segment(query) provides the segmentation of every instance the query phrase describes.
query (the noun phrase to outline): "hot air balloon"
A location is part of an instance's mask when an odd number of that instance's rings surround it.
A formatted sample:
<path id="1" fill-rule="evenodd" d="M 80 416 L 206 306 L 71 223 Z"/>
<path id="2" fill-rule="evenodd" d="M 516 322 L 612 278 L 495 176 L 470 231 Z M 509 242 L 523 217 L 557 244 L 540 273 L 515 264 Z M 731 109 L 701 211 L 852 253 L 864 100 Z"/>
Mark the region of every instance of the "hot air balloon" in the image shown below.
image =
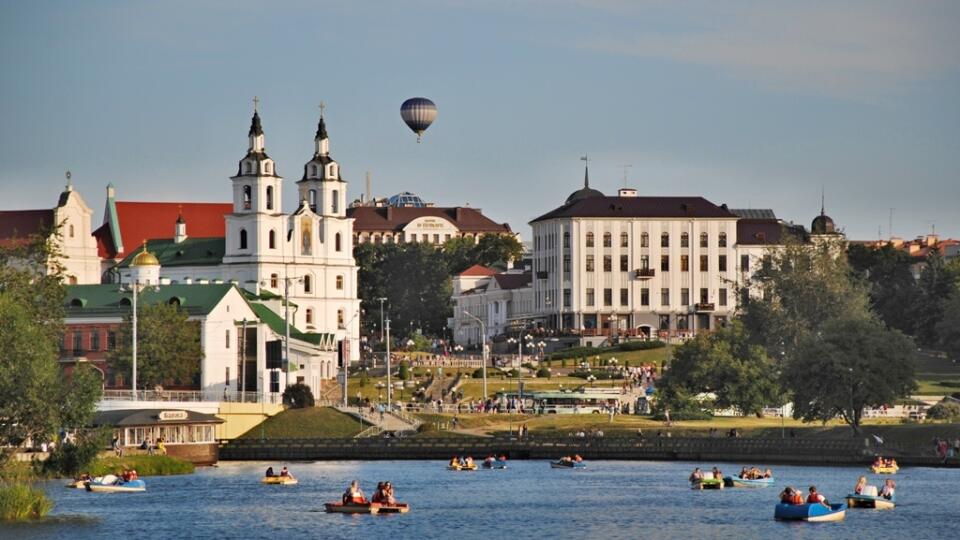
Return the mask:
<path id="1" fill-rule="evenodd" d="M 436 106 L 431 100 L 421 97 L 416 97 L 406 100 L 401 107 L 401 117 L 410 129 L 416 133 L 418 137 L 417 142 L 420 143 L 424 131 L 430 126 L 437 116 L 437 110 Z"/>

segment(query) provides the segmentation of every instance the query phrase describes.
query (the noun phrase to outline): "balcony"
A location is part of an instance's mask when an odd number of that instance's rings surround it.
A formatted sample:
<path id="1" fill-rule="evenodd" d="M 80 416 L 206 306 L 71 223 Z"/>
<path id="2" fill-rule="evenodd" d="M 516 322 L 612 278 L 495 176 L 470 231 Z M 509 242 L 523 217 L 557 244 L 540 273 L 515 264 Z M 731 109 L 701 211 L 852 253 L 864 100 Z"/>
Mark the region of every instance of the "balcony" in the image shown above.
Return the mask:
<path id="1" fill-rule="evenodd" d="M 651 268 L 642 268 L 635 270 L 635 272 L 637 279 L 649 279 L 655 277 L 655 270 Z"/>
<path id="2" fill-rule="evenodd" d="M 694 310 L 697 312 L 713 312 L 715 309 L 715 305 L 716 304 L 712 303 L 701 302 L 694 305 Z"/>

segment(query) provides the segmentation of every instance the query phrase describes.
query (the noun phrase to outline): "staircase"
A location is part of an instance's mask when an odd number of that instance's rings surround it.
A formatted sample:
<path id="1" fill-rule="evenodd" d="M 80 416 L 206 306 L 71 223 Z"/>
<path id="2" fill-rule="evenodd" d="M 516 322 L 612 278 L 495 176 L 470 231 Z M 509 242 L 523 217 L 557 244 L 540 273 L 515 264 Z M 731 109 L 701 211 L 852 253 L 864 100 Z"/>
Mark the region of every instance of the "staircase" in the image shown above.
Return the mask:
<path id="1" fill-rule="evenodd" d="M 370 413 L 368 408 L 359 409 L 356 407 L 345 407 L 339 406 L 335 408 L 341 412 L 349 415 L 371 426 L 360 433 L 356 437 L 366 437 L 375 436 L 385 431 L 390 432 L 415 432 L 419 427 L 422 422 L 411 415 L 403 412 L 384 412 L 382 421 L 379 412 Z"/>

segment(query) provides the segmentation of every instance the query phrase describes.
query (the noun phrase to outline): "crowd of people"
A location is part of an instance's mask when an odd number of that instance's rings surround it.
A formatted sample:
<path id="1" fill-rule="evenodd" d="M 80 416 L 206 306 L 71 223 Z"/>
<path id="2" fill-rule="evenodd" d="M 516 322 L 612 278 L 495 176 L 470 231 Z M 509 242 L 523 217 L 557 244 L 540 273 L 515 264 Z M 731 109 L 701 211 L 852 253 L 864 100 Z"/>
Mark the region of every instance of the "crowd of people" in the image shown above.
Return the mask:
<path id="1" fill-rule="evenodd" d="M 767 468 L 765 471 L 761 471 L 758 467 L 754 467 L 748 468 L 744 466 L 738 476 L 742 479 L 755 480 L 772 478 L 773 477 L 771 469 Z"/>
<path id="2" fill-rule="evenodd" d="M 877 491 L 875 486 L 868 485 L 866 476 L 860 476 L 855 486 L 854 491 L 855 494 L 860 495 L 877 496 Z M 893 499 L 895 492 L 896 484 L 893 479 L 886 479 L 883 486 L 879 492 L 879 496 L 889 500 Z"/>
<path id="3" fill-rule="evenodd" d="M 342 503 L 345 505 L 365 505 L 370 503 L 374 503 L 384 505 L 393 505 L 397 504 L 393 484 L 389 481 L 384 481 L 378 482 L 377 487 L 372 497 L 368 500 L 361 488 L 358 480 L 353 480 L 344 493 L 342 497 Z"/>
<path id="4" fill-rule="evenodd" d="M 886 459 L 881 456 L 877 456 L 873 462 L 872 466 L 878 468 L 884 467 L 885 468 L 898 468 L 898 465 L 895 459 Z"/>

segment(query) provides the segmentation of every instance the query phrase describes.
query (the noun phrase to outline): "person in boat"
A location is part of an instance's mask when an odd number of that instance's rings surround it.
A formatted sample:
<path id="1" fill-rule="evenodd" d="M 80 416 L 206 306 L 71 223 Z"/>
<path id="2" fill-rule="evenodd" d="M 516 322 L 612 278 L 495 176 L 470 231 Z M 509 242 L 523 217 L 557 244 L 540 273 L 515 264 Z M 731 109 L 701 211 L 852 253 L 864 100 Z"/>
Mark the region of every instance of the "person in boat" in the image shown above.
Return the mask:
<path id="1" fill-rule="evenodd" d="M 866 476 L 860 476 L 856 484 L 854 491 L 855 494 L 862 494 L 864 489 L 867 485 L 867 480 Z"/>
<path id="2" fill-rule="evenodd" d="M 583 460 L 583 458 L 579 455 L 575 455 L 573 459 L 576 463 L 581 463 Z"/>
<path id="3" fill-rule="evenodd" d="M 394 495 L 394 490 L 393 486 L 391 482 L 387 481 L 384 485 L 382 502 L 389 505 L 393 505 L 397 504 L 396 499 Z"/>
<path id="4" fill-rule="evenodd" d="M 459 463 L 458 458 L 456 457 L 452 457 L 449 463 L 449 466 L 452 467 L 456 467 Z"/>
<path id="5" fill-rule="evenodd" d="M 506 455 L 501 455 L 500 457 L 499 455 L 498 461 L 504 463 L 508 460 L 507 459 Z"/>
<path id="6" fill-rule="evenodd" d="M 883 488 L 881 489 L 880 496 L 888 500 L 892 500 L 894 496 L 895 492 L 895 482 L 891 479 L 887 479 L 884 484 Z"/>
<path id="7" fill-rule="evenodd" d="M 266 471 L 265 476 L 268 477 L 273 477 L 276 475 L 272 466 L 269 466 Z"/>
<path id="8" fill-rule="evenodd" d="M 884 460 L 881 456 L 877 456 L 872 466 L 875 467 L 882 467 L 884 464 Z"/>
<path id="9" fill-rule="evenodd" d="M 806 502 L 812 504 L 822 504 L 825 506 L 830 507 L 830 504 L 824 496 L 818 492 L 815 486 L 809 486 L 809 493 Z"/>
<path id="10" fill-rule="evenodd" d="M 713 478 L 716 479 L 722 479 L 722 473 L 720 469 L 718 467 L 714 466 L 712 470 Z"/>
<path id="11" fill-rule="evenodd" d="M 689 481 L 692 483 L 700 483 L 703 479 L 703 474 L 699 467 L 696 467 L 689 477 Z"/>
<path id="12" fill-rule="evenodd" d="M 353 480 L 343 496 L 343 504 L 352 504 L 359 505 L 366 504 L 367 501 L 359 485 L 359 480 Z"/>
<path id="13" fill-rule="evenodd" d="M 376 490 L 371 498 L 371 503 L 382 503 L 384 499 L 384 482 L 378 482 Z"/>
<path id="14" fill-rule="evenodd" d="M 783 491 L 779 494 L 780 502 L 784 504 L 794 504 L 792 503 L 794 491 L 792 487 L 786 486 Z"/>
<path id="15" fill-rule="evenodd" d="M 286 466 L 283 466 L 280 472 L 280 476 L 282 477 L 286 477 L 290 476 L 289 472 Z"/>
<path id="16" fill-rule="evenodd" d="M 745 479 L 749 478 L 749 472 L 746 466 L 744 466 L 741 471 L 739 475 L 740 479 Z"/>
<path id="17" fill-rule="evenodd" d="M 465 464 L 467 467 L 471 467 L 474 465 L 474 461 L 472 457 L 471 456 L 467 456 L 465 460 Z"/>
<path id="18" fill-rule="evenodd" d="M 897 463 L 895 459 L 891 458 L 886 463 L 887 466 L 890 467 L 894 467 L 894 468 L 898 467 Z"/>
<path id="19" fill-rule="evenodd" d="M 767 468 L 763 475 L 764 480 L 765 479 L 768 479 L 773 478 L 772 470 L 769 468 Z"/>

